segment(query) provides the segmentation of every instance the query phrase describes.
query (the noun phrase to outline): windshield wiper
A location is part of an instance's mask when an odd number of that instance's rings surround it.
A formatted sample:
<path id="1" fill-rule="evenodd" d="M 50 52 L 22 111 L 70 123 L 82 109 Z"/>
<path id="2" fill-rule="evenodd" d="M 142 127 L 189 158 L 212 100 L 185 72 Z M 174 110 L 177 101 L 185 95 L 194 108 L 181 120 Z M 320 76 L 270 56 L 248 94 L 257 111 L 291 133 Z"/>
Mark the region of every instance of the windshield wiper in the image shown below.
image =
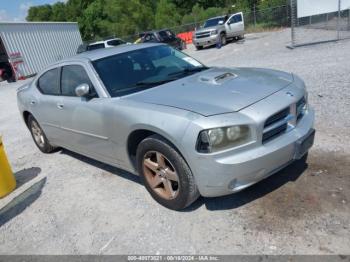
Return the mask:
<path id="1" fill-rule="evenodd" d="M 198 72 L 209 69 L 210 68 L 206 67 L 202 66 L 202 67 L 186 68 L 182 70 L 175 72 L 169 73 L 168 76 L 181 75 L 186 74 L 184 75 L 196 72 Z"/>
<path id="2" fill-rule="evenodd" d="M 144 88 L 152 87 L 163 84 L 179 79 L 177 78 L 169 78 L 171 79 L 167 79 L 156 81 L 141 81 L 136 83 L 135 86 L 140 87 L 146 87 Z"/>

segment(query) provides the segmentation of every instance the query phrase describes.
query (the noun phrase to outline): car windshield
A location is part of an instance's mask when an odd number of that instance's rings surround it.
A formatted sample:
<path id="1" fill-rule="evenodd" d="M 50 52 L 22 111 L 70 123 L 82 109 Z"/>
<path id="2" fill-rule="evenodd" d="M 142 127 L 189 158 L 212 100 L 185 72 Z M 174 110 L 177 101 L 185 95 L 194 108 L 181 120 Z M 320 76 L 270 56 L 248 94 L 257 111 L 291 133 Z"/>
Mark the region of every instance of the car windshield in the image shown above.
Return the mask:
<path id="1" fill-rule="evenodd" d="M 207 20 L 203 26 L 204 28 L 211 27 L 218 25 L 220 21 L 224 22 L 224 18 L 222 17 L 218 18 L 215 18 Z"/>
<path id="2" fill-rule="evenodd" d="M 204 65 L 189 56 L 166 45 L 160 45 L 136 50 L 103 58 L 93 62 L 93 65 L 100 77 L 109 93 L 112 97 L 116 97 L 138 92 L 147 88 L 151 88 L 155 86 L 179 79 L 199 71 L 207 69 Z"/>

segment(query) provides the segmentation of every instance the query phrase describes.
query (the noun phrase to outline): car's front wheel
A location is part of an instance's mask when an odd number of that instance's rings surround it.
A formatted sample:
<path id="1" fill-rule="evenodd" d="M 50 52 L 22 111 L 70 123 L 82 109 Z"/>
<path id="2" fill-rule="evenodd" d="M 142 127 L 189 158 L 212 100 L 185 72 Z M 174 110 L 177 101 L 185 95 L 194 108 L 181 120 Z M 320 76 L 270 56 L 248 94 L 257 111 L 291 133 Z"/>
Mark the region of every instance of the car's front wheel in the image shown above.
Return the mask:
<path id="1" fill-rule="evenodd" d="M 54 151 L 55 149 L 55 147 L 50 144 L 44 132 L 37 121 L 34 117 L 30 115 L 28 118 L 28 126 L 29 128 L 34 141 L 38 148 L 44 153 L 50 153 Z"/>
<path id="2" fill-rule="evenodd" d="M 221 42 L 222 46 L 226 45 L 227 43 L 227 39 L 225 34 L 223 32 L 220 36 L 221 38 Z"/>
<path id="3" fill-rule="evenodd" d="M 192 203 L 200 196 L 192 173 L 186 162 L 176 149 L 164 139 L 158 135 L 154 135 L 143 140 L 139 145 L 137 151 L 137 165 L 140 176 L 146 188 L 152 196 L 157 202 L 170 209 L 176 210 L 180 210 L 188 206 Z"/>

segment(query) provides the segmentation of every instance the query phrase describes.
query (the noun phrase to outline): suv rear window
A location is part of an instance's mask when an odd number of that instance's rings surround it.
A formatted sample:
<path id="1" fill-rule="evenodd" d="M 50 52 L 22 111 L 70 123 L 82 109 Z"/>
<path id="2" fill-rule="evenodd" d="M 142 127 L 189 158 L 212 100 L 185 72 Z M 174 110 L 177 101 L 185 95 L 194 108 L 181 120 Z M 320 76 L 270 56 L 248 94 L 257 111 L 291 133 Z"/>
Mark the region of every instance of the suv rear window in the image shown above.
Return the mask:
<path id="1" fill-rule="evenodd" d="M 124 41 L 115 39 L 116 40 L 111 40 L 107 42 L 107 44 L 112 46 L 116 46 L 126 43 Z"/>
<path id="2" fill-rule="evenodd" d="M 87 50 L 91 50 L 89 51 L 93 50 L 105 48 L 105 47 L 104 43 L 99 43 L 101 44 L 93 44 L 88 46 L 87 49 Z"/>

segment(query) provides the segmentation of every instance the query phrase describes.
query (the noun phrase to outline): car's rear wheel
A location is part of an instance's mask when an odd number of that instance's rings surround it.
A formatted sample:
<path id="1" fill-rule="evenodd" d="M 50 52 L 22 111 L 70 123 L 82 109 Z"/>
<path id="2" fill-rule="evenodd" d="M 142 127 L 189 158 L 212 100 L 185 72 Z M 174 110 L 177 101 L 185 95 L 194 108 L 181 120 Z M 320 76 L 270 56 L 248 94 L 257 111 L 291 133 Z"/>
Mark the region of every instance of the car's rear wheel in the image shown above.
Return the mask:
<path id="1" fill-rule="evenodd" d="M 55 149 L 55 147 L 50 144 L 44 132 L 34 117 L 30 115 L 28 118 L 28 126 L 30 130 L 32 136 L 35 143 L 39 149 L 41 151 L 44 153 L 50 153 L 54 151 Z"/>
<path id="2" fill-rule="evenodd" d="M 160 136 L 154 135 L 143 140 L 139 145 L 137 151 L 137 165 L 140 176 L 146 188 L 155 200 L 162 205 L 170 209 L 176 210 L 180 210 L 188 206 L 192 203 L 200 196 L 192 173 L 186 162 L 173 146 Z"/>
<path id="3" fill-rule="evenodd" d="M 203 48 L 203 46 L 195 46 L 196 48 L 196 50 L 202 50 Z"/>

